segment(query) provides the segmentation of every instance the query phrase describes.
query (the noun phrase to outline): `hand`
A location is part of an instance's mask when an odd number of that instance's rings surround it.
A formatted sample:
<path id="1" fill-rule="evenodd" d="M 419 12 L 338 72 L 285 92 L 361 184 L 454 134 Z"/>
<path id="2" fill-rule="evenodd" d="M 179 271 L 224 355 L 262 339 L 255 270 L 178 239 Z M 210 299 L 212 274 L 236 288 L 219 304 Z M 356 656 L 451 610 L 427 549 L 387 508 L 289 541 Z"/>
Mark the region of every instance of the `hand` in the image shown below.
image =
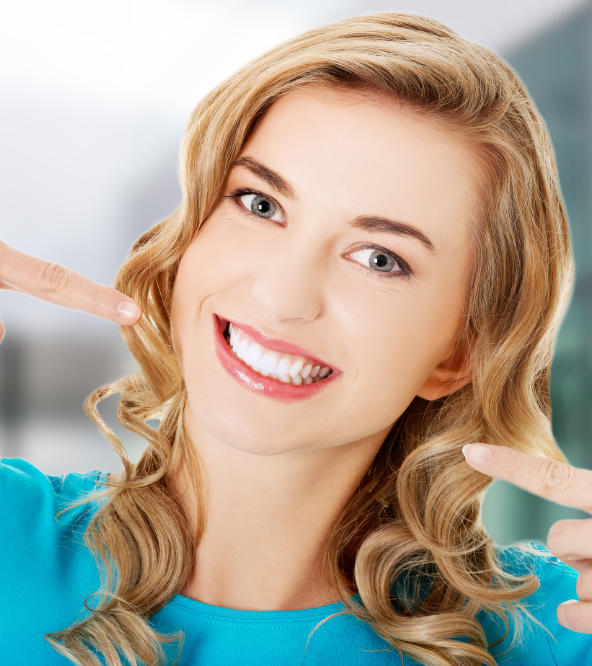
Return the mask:
<path id="1" fill-rule="evenodd" d="M 97 284 L 77 273 L 60 265 L 48 262 L 30 255 L 20 252 L 0 241 L 0 289 L 20 291 L 49 302 L 62 306 L 83 311 L 118 323 L 130 325 L 136 323 L 141 315 L 141 308 L 131 299 L 115 289 Z M 131 316 L 117 309 L 120 304 L 138 308 L 136 312 L 131 311 Z M 0 342 L 4 336 L 5 328 L 3 323 L 0 319 Z"/>
<path id="2" fill-rule="evenodd" d="M 476 470 L 493 477 L 504 480 L 543 498 L 563 505 L 581 509 L 592 514 L 592 471 L 574 467 L 565 463 L 544 457 L 525 454 L 504 446 L 486 445 L 464 445 L 463 452 L 467 463 Z M 560 624 L 579 633 L 592 633 L 592 523 L 592 519 L 561 520 L 552 524 L 547 537 L 547 549 L 567 565 L 580 572 L 577 582 L 577 593 L 580 600 L 570 600 L 558 605 L 557 617 Z M 491 453 L 489 460 L 479 460 L 471 454 L 479 449 L 485 449 Z"/>

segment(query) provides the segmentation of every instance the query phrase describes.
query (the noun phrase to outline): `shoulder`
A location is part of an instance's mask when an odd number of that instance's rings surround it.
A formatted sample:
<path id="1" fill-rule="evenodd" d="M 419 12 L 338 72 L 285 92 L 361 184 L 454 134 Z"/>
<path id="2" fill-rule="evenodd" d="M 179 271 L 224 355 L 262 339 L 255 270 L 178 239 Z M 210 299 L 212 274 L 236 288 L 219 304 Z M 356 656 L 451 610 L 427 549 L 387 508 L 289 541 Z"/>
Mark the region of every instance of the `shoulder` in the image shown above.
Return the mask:
<path id="1" fill-rule="evenodd" d="M 101 481 L 107 473 L 97 469 L 86 472 L 70 472 L 59 475 L 46 474 L 39 468 L 32 463 L 20 457 L 0 458 L 0 492 L 5 493 L 15 490 L 20 490 L 34 495 L 47 490 L 57 495 L 70 495 L 91 490 L 97 483 Z"/>
<path id="2" fill-rule="evenodd" d="M 52 526 L 54 513 L 73 501 L 80 499 L 94 489 L 105 473 L 99 470 L 92 470 L 88 472 L 72 472 L 60 475 L 48 475 L 32 463 L 23 458 L 0 458 L 0 504 L 3 509 L 0 528 L 5 534 L 7 530 L 14 534 L 25 529 L 29 532 Z"/>
<path id="3" fill-rule="evenodd" d="M 539 589 L 527 599 L 532 604 L 543 595 L 547 598 L 553 592 L 555 596 L 560 596 L 567 592 L 575 592 L 575 585 L 578 575 L 577 571 L 554 556 L 541 541 L 532 540 L 503 547 L 497 549 L 498 556 L 504 570 L 515 575 L 522 575 L 526 573 L 533 573 L 539 579 L 540 585 Z"/>
<path id="4" fill-rule="evenodd" d="M 87 472 L 72 472 L 59 475 L 48 475 L 35 465 L 23 458 L 0 458 L 0 504 L 2 511 L 0 522 L 0 560 L 2 564 L 0 577 L 10 571 L 11 567 L 21 570 L 33 560 L 37 561 L 45 557 L 53 560 L 56 547 L 68 540 L 79 541 L 91 514 L 98 506 L 93 499 L 59 515 L 57 513 L 67 508 L 74 502 L 83 499 L 95 489 L 105 472 L 94 470 Z"/>
<path id="5" fill-rule="evenodd" d="M 98 469 L 90 472 L 72 472 L 61 475 L 46 474 L 34 464 L 22 458 L 0 458 L 0 600 L 0 655 L 7 656 L 18 645 L 21 664 L 52 663 L 49 645 L 43 638 L 42 628 L 69 626 L 78 618 L 85 597 L 100 586 L 100 575 L 93 555 L 84 543 L 84 532 L 92 511 L 92 500 L 60 515 L 60 511 L 93 489 L 101 473 Z"/>
<path id="6" fill-rule="evenodd" d="M 592 653 L 592 634 L 585 634 L 574 632 L 559 624 L 557 617 L 557 605 L 570 599 L 577 599 L 576 584 L 579 573 L 552 555 L 545 545 L 538 541 L 529 541 L 497 549 L 500 563 L 504 571 L 519 576 L 531 573 L 537 577 L 540 586 L 535 592 L 521 601 L 536 622 L 523 613 L 521 620 L 519 648 L 508 654 L 507 663 L 524 663 L 512 661 L 510 657 L 516 658 L 516 653 L 521 651 L 519 659 L 525 659 L 525 663 L 556 664 L 576 663 L 579 658 L 581 664 L 586 663 Z M 483 614 L 481 619 L 489 639 L 502 637 L 505 630 L 502 623 L 497 623 L 491 616 Z M 509 648 L 514 627 L 510 628 L 509 636 L 495 652 Z M 497 663 L 505 663 L 503 658 Z"/>

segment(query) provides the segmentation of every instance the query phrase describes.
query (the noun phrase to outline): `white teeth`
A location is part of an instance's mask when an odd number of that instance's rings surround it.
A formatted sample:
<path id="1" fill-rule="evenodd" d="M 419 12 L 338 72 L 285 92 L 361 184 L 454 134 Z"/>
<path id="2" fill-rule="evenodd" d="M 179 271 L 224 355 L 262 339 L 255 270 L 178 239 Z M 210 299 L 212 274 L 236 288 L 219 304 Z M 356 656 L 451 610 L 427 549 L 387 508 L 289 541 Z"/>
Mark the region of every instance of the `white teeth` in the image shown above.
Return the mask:
<path id="1" fill-rule="evenodd" d="M 283 382 L 297 385 L 314 383 L 325 377 L 332 372 L 332 369 L 326 366 L 315 365 L 303 358 L 297 358 L 270 350 L 264 348 L 230 323 L 229 328 L 229 344 L 235 355 L 252 368 L 265 376 L 271 376 Z"/>
<path id="2" fill-rule="evenodd" d="M 236 352 L 241 358 L 245 357 L 246 352 L 248 347 L 249 347 L 249 341 L 245 339 L 241 339 L 237 347 Z"/>
<path id="3" fill-rule="evenodd" d="M 248 346 L 246 353 L 245 360 L 249 365 L 254 365 L 258 363 L 260 359 L 263 354 L 262 348 L 258 345 L 253 343 Z"/>
<path id="4" fill-rule="evenodd" d="M 280 360 L 275 370 L 276 374 L 280 377 L 287 377 L 286 381 L 290 381 L 290 376 L 288 375 L 288 371 L 290 367 L 290 359 L 284 355 Z"/>
<path id="5" fill-rule="evenodd" d="M 260 360 L 259 365 L 259 370 L 263 375 L 268 375 L 275 371 L 276 365 L 278 364 L 279 358 L 278 354 L 273 351 L 268 351 L 263 354 Z"/>
<path id="6" fill-rule="evenodd" d="M 289 374 L 293 379 L 299 373 L 305 362 L 301 359 L 297 359 L 299 360 L 294 361 L 290 368 L 289 373 Z"/>

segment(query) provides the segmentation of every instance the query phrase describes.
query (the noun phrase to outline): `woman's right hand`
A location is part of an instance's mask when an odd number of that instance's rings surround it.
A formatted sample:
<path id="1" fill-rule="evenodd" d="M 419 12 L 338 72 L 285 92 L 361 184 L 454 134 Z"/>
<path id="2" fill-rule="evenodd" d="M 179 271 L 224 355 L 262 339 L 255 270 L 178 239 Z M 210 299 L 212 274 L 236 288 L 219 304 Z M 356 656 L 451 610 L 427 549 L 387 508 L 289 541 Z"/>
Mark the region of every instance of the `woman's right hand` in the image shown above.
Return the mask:
<path id="1" fill-rule="evenodd" d="M 103 286 L 93 282 L 79 274 L 58 264 L 52 263 L 18 251 L 0 241 L 0 289 L 5 289 L 23 292 L 32 296 L 61 306 L 86 312 L 120 324 L 128 325 L 135 324 L 141 316 L 141 308 L 137 303 L 114 288 Z M 138 308 L 135 312 L 131 311 L 131 315 L 122 314 L 118 308 L 121 304 Z M 0 343 L 4 336 L 5 330 L 4 323 L 0 319 Z"/>

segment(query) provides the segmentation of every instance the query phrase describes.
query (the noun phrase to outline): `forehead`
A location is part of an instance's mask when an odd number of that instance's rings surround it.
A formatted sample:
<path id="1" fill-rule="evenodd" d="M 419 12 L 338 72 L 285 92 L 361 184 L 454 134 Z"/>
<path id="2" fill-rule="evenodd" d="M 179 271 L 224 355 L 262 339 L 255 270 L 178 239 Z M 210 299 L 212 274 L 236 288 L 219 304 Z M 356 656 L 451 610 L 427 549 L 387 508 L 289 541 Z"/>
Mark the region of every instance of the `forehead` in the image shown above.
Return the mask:
<path id="1" fill-rule="evenodd" d="M 376 90 L 359 90 L 352 88 L 338 88 L 314 84 L 306 84 L 284 94 L 276 100 L 257 122 L 249 140 L 250 144 L 271 139 L 280 140 L 285 144 L 300 143 L 308 138 L 307 144 L 317 141 L 319 155 L 327 151 L 322 149 L 329 146 L 335 151 L 350 152 L 359 158 L 366 153 L 376 157 L 392 151 L 392 142 L 396 141 L 399 149 L 412 147 L 416 150 L 430 150 L 449 158 L 455 153 L 460 157 L 476 157 L 474 145 L 464 139 L 459 126 L 422 108 L 412 106 Z"/>
<path id="2" fill-rule="evenodd" d="M 409 221 L 439 238 L 468 224 L 478 205 L 478 185 L 483 176 L 476 149 L 445 122 L 378 93 L 310 85 L 291 91 L 278 99 L 258 122 L 240 154 L 251 155 L 279 173 L 294 185 L 297 197 L 315 195 L 315 204 L 320 205 L 325 197 L 328 205 L 341 206 L 344 214 L 357 213 L 383 215 Z"/>

